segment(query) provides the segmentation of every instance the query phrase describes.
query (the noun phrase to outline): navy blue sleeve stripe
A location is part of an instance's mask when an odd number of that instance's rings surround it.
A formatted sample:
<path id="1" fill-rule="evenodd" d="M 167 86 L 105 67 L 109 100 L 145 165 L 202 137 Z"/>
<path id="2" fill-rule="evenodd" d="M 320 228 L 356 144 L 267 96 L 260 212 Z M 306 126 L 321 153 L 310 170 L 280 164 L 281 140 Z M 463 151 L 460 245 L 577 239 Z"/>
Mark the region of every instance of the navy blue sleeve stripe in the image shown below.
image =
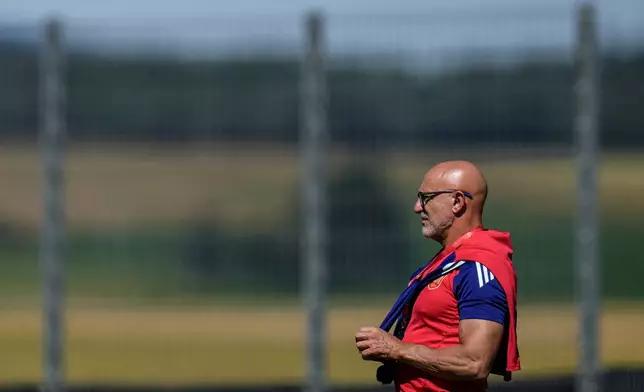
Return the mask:
<path id="1" fill-rule="evenodd" d="M 482 319 L 497 322 L 501 324 L 505 323 L 507 316 L 508 309 L 505 293 L 495 276 L 483 264 L 473 261 L 471 261 L 460 267 L 459 271 L 454 280 L 454 294 L 458 302 L 459 316 L 461 320 L 468 319 Z"/>

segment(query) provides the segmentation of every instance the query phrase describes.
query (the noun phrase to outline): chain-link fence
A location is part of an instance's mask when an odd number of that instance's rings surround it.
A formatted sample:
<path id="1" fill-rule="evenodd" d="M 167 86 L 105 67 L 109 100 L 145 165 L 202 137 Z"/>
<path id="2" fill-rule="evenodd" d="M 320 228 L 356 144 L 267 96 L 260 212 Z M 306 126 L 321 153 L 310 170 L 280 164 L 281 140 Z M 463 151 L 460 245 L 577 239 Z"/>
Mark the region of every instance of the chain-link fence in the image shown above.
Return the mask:
<path id="1" fill-rule="evenodd" d="M 512 233 L 519 287 L 519 341 L 524 369 L 517 378 L 575 372 L 579 364 L 579 316 L 575 299 L 583 269 L 575 270 L 577 232 L 579 156 L 575 131 L 578 127 L 580 68 L 576 63 L 577 15 L 569 8 L 544 8 L 484 10 L 433 15 L 322 15 L 313 31 L 304 18 L 261 17 L 119 22 L 65 20 L 61 24 L 61 67 L 47 67 L 43 27 L 8 26 L 0 45 L 3 188 L 0 196 L 3 227 L 3 303 L 11 313 L 0 325 L 0 338 L 10 349 L 0 354 L 0 382 L 35 381 L 44 377 L 41 357 L 56 362 L 55 328 L 51 340 L 41 338 L 52 325 L 61 327 L 61 368 L 45 367 L 72 383 L 217 384 L 292 384 L 325 379 L 328 384 L 375 384 L 375 365 L 363 362 L 356 353 L 353 335 L 362 325 L 377 325 L 406 283 L 408 275 L 435 253 L 438 245 L 423 239 L 412 206 L 424 172 L 437 162 L 454 158 L 471 160 L 482 168 L 490 187 L 484 225 Z M 644 79 L 642 53 L 610 44 L 601 43 L 599 192 L 601 309 L 600 348 L 602 366 L 642 365 L 642 350 L 632 338 L 643 323 L 636 240 L 644 233 L 637 221 L 644 208 L 638 195 L 642 188 L 642 105 L 637 88 Z M 46 286 L 44 308 L 65 316 L 40 327 L 41 275 L 38 262 L 39 236 L 43 236 L 42 264 L 60 268 L 60 285 Z M 62 145 L 37 136 L 40 129 L 61 129 Z M 59 71 L 60 96 L 40 82 Z M 65 201 L 60 207 L 42 202 L 56 193 Z M 62 155 L 40 155 L 50 145 Z M 589 315 L 598 308 L 590 301 Z"/>

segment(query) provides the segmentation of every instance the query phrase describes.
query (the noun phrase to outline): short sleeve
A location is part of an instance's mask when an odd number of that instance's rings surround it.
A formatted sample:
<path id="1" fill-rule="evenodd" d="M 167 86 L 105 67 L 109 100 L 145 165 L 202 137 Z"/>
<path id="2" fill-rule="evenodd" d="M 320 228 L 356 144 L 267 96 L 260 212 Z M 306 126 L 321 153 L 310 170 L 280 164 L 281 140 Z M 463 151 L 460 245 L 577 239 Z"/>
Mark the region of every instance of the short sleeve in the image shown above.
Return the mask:
<path id="1" fill-rule="evenodd" d="M 505 292 L 493 274 L 482 264 L 478 262 L 468 262 L 460 267 L 458 273 L 454 279 L 454 293 L 458 303 L 459 316 L 461 320 L 470 319 L 482 319 L 504 324 L 508 314 L 508 307 Z"/>

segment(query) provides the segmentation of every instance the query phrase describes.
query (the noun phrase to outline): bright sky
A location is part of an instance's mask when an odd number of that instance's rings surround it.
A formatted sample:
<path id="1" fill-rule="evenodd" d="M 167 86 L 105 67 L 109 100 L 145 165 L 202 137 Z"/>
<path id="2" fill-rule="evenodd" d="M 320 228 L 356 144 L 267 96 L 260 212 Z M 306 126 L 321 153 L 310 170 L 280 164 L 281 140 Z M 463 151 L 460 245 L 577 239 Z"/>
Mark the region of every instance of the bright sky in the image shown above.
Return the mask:
<path id="1" fill-rule="evenodd" d="M 0 4 L 0 27 L 7 24 L 22 26 L 35 23 L 49 15 L 60 15 L 67 23 L 68 39 L 72 42 L 116 47 L 144 43 L 190 51 L 240 50 L 260 47 L 301 45 L 301 14 L 311 9 L 320 9 L 328 16 L 328 45 L 331 52 L 346 53 L 359 51 L 374 52 L 382 51 L 419 54 L 438 50 L 455 51 L 470 49 L 526 49 L 533 47 L 570 48 L 574 38 L 574 7 L 580 0 L 460 0 L 456 2 L 424 0 L 408 0 L 396 2 L 388 0 L 156 0 L 3 0 Z M 595 2 L 600 10 L 600 35 L 603 44 L 615 42 L 644 46 L 644 0 L 604 0 Z"/>

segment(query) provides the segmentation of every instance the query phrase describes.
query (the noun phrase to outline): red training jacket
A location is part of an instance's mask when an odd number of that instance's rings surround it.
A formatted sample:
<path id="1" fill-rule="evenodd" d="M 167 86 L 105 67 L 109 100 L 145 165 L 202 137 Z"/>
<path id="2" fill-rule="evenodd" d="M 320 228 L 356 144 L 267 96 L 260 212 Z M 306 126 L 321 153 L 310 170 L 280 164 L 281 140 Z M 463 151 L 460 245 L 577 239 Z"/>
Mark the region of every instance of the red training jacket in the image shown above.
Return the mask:
<path id="1" fill-rule="evenodd" d="M 505 293 L 508 307 L 508 317 L 503 341 L 496 358 L 492 373 L 501 374 L 520 370 L 520 361 L 518 349 L 516 328 L 517 324 L 517 306 L 516 297 L 517 287 L 516 276 L 512 262 L 513 250 L 509 233 L 480 228 L 475 228 L 436 255 L 429 265 L 413 279 L 420 279 L 437 268 L 443 268 L 443 261 L 454 252 L 456 253 L 455 263 L 462 260 L 478 262 L 489 269 L 502 287 Z M 453 286 L 454 277 L 458 274 L 457 270 L 431 283 L 420 293 L 411 309 L 411 316 L 402 341 L 406 343 L 422 344 L 434 349 L 439 349 L 459 344 L 459 323 L 458 302 L 454 295 Z M 397 363 L 395 383 L 397 391 L 484 391 L 487 387 L 487 380 L 471 381 L 449 381 L 425 374 L 420 370 L 409 365 Z"/>

